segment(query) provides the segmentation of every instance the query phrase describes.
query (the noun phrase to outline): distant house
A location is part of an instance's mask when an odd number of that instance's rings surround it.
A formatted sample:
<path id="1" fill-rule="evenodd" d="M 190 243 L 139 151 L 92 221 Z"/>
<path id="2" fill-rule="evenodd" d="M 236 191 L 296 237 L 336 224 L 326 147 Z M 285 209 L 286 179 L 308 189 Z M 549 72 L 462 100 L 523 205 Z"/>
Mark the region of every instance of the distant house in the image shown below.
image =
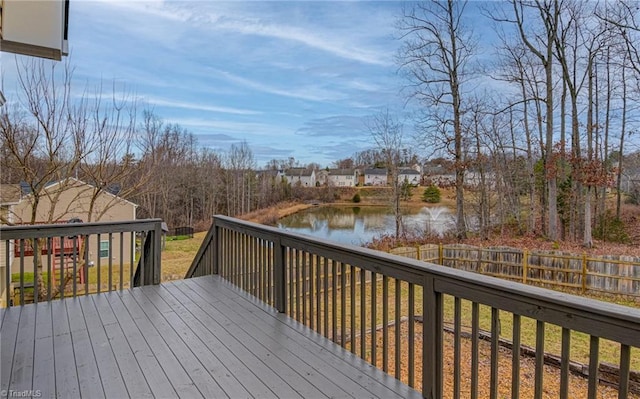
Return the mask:
<path id="1" fill-rule="evenodd" d="M 105 190 L 98 192 L 95 186 L 73 178 L 69 178 L 50 184 L 45 187 L 41 193 L 37 210 L 35 224 L 56 223 L 65 223 L 72 219 L 79 219 L 83 221 L 127 221 L 136 219 L 136 211 L 137 205 L 110 192 Z M 34 197 L 32 193 L 27 192 L 23 189 L 15 191 L 17 185 L 7 186 L 2 184 L 2 196 L 0 206 L 2 210 L 2 224 L 30 224 Z M 113 236 L 110 244 L 108 235 L 102 237 L 99 243 L 91 240 L 88 247 L 90 260 L 97 264 L 98 257 L 103 259 L 102 265 L 106 265 L 110 257 L 114 266 L 119 259 L 120 249 L 122 245 L 123 258 L 128 260 L 134 250 L 130 233 L 124 233 L 122 239 L 119 234 Z M 0 260 L 0 268 L 5 274 L 6 260 L 6 241 L 0 241 L 0 247 L 3 251 Z M 33 272 L 33 257 L 25 257 L 25 272 Z M 9 242 L 10 250 L 9 263 L 11 267 L 15 251 L 14 242 Z M 93 211 L 89 214 L 89 206 L 95 194 Z"/>
<path id="2" fill-rule="evenodd" d="M 13 224 L 14 220 L 12 211 L 13 207 L 19 203 L 22 198 L 20 184 L 2 184 L 0 187 L 0 225 Z M 12 239 L 9 243 L 9 252 L 7 255 L 7 248 L 6 241 L 0 241 L 0 276 L 5 276 L 6 274 L 7 258 L 10 266 L 14 260 L 13 241 Z M 5 279 L 4 277 L 0 279 L 0 307 L 6 307 L 6 292 L 7 288 Z"/>
<path id="3" fill-rule="evenodd" d="M 398 182 L 401 184 L 405 182 L 413 186 L 418 186 L 420 183 L 421 177 L 419 172 L 413 169 L 400 169 L 398 173 Z"/>
<path id="4" fill-rule="evenodd" d="M 374 168 L 372 169 L 364 169 L 364 186 L 387 186 L 388 172 L 386 168 Z"/>
<path id="5" fill-rule="evenodd" d="M 316 175 L 314 170 L 310 170 L 305 168 L 291 168 L 285 171 L 285 177 L 289 183 L 293 186 L 298 184 L 303 187 L 316 187 Z"/>
<path id="6" fill-rule="evenodd" d="M 441 187 L 445 187 L 455 185 L 456 179 L 455 171 L 448 169 L 441 165 L 437 164 L 425 164 L 423 168 L 423 176 L 424 184 L 430 185 L 431 184 Z"/>
<path id="7" fill-rule="evenodd" d="M 357 173 L 355 169 L 330 169 L 328 176 L 328 184 L 332 186 L 339 187 L 353 187 L 357 185 Z"/>
<path id="8" fill-rule="evenodd" d="M 325 169 L 321 169 L 317 171 L 316 172 L 316 185 L 321 186 L 325 186 L 329 184 L 329 170 Z"/>

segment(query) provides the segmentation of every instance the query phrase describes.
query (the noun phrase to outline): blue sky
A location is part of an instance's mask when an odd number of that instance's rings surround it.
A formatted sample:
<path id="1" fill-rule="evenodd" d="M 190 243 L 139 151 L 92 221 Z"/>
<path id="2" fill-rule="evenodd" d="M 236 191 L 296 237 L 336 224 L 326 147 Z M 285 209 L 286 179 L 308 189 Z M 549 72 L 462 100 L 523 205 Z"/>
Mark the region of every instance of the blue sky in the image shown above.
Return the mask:
<path id="1" fill-rule="evenodd" d="M 393 26 L 401 9 L 399 2 L 367 2 L 177 1 L 71 1 L 69 40 L 71 65 L 75 68 L 74 79 L 78 90 L 101 81 L 110 89 L 114 81 L 119 90 L 129 90 L 166 122 L 177 123 L 196 135 L 201 145 L 225 151 L 231 143 L 248 142 L 260 167 L 271 159 L 285 159 L 291 156 L 303 163 L 316 162 L 324 166 L 372 146 L 362 119 L 386 107 L 396 112 L 407 112 L 400 91 L 404 82 L 398 74 L 394 58 L 400 44 Z M 12 55 L 3 54 L 4 91 L 8 98 L 15 89 L 15 67 Z"/>

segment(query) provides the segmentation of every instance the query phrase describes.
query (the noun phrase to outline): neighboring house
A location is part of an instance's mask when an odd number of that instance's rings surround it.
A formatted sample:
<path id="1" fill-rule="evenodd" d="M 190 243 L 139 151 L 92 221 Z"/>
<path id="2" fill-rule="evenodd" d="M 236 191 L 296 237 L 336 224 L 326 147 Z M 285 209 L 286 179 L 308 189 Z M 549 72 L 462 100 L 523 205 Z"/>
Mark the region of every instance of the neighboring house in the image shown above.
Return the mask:
<path id="1" fill-rule="evenodd" d="M 413 169 L 400 169 L 398 173 L 398 182 L 401 184 L 405 182 L 405 181 L 409 184 L 413 186 L 418 186 L 420 183 L 420 172 Z"/>
<path id="2" fill-rule="evenodd" d="M 93 210 L 89 219 L 89 207 L 93 196 L 97 189 L 92 185 L 73 178 L 69 178 L 46 186 L 41 194 L 36 216 L 36 224 L 53 223 L 64 223 L 72 219 L 78 218 L 85 222 L 110 221 L 127 221 L 136 219 L 136 211 L 137 205 L 133 203 L 107 191 L 102 191 L 95 197 Z M 123 259 L 129 260 L 134 249 L 131 233 L 124 233 L 121 243 L 119 234 L 112 235 L 110 247 L 108 235 L 101 236 L 99 244 L 94 237 L 90 240 L 89 249 L 89 261 L 97 265 L 98 257 L 102 266 L 108 266 L 108 258 L 112 258 L 112 265 L 119 265 L 120 251 L 122 245 Z M 3 212 L 7 213 L 10 222 L 17 224 L 31 224 L 31 215 L 33 200 L 33 194 L 22 192 L 19 200 L 11 203 L 3 202 Z M 28 256 L 25 260 L 25 271 L 33 272 L 33 258 Z M 6 245 L 4 241 L 0 241 L 0 245 L 3 249 Z"/>
<path id="3" fill-rule="evenodd" d="M 21 199 L 21 192 L 20 185 L 16 184 L 2 184 L 0 187 L 0 225 L 14 223 L 12 211 L 13 206 L 17 205 Z M 7 248 L 6 241 L 0 241 L 0 276 L 5 276 L 6 274 L 7 258 L 10 266 L 14 260 L 13 241 L 12 239 L 9 243 L 9 252 L 7 255 Z M 3 277 L 0 280 L 0 308 L 6 307 L 6 292 L 7 288 L 5 278 Z"/>
<path id="4" fill-rule="evenodd" d="M 285 171 L 285 177 L 292 187 L 298 184 L 303 187 L 316 187 L 316 175 L 314 170 L 310 170 L 305 168 L 291 168 Z"/>
<path id="5" fill-rule="evenodd" d="M 634 190 L 640 189 L 640 169 L 626 168 L 622 171 L 621 182 L 621 191 L 626 193 L 630 193 Z"/>
<path id="6" fill-rule="evenodd" d="M 316 172 L 316 184 L 319 186 L 325 186 L 329 184 L 329 170 L 325 169 L 321 169 Z"/>
<path id="7" fill-rule="evenodd" d="M 476 170 L 466 170 L 464 176 L 464 184 L 468 187 L 475 188 L 481 185 L 483 178 L 482 174 Z M 484 171 L 484 184 L 489 188 L 495 188 L 496 182 L 496 177 L 494 172 L 488 171 Z"/>
<path id="8" fill-rule="evenodd" d="M 425 165 L 423 169 L 423 175 L 424 183 L 428 185 L 431 184 L 441 187 L 446 187 L 450 186 L 455 185 L 456 179 L 455 171 L 447 169 L 441 165 Z"/>
<path id="9" fill-rule="evenodd" d="M 387 186 L 388 173 L 386 168 L 374 168 L 372 169 L 364 169 L 364 186 Z"/>
<path id="10" fill-rule="evenodd" d="M 284 176 L 284 172 L 281 170 L 269 169 L 267 170 L 260 170 L 256 171 L 256 178 L 260 180 L 261 179 L 270 179 L 273 181 L 277 181 L 281 180 Z"/>
<path id="11" fill-rule="evenodd" d="M 328 184 L 332 186 L 339 187 L 353 187 L 357 185 L 357 174 L 355 169 L 330 169 L 328 177 Z"/>

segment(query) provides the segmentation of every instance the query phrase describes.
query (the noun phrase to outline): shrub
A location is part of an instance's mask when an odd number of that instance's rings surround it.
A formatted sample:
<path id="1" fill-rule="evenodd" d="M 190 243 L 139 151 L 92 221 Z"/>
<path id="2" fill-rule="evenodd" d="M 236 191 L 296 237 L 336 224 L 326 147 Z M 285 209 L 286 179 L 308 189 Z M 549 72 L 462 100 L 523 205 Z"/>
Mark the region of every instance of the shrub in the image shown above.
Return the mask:
<path id="1" fill-rule="evenodd" d="M 426 188 L 425 189 L 422 198 L 423 201 L 429 203 L 439 203 L 441 199 L 441 196 L 440 189 L 434 185 L 431 185 Z"/>
<path id="2" fill-rule="evenodd" d="M 630 238 L 625 229 L 624 222 L 607 211 L 607 215 L 598 222 L 594 231 L 594 237 L 604 241 L 626 244 L 630 243 Z"/>
<path id="3" fill-rule="evenodd" d="M 357 193 L 353 196 L 352 201 L 355 203 L 359 203 L 361 202 L 361 198 L 359 193 Z"/>

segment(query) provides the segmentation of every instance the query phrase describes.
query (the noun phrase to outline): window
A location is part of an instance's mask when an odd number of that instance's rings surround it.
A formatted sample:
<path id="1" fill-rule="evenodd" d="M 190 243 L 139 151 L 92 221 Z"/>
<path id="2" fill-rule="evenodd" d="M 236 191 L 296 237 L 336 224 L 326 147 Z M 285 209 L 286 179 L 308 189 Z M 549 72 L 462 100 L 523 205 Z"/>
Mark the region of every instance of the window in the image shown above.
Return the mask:
<path id="1" fill-rule="evenodd" d="M 110 255 L 109 241 L 100 241 L 100 247 L 99 254 L 100 258 L 108 258 Z"/>

